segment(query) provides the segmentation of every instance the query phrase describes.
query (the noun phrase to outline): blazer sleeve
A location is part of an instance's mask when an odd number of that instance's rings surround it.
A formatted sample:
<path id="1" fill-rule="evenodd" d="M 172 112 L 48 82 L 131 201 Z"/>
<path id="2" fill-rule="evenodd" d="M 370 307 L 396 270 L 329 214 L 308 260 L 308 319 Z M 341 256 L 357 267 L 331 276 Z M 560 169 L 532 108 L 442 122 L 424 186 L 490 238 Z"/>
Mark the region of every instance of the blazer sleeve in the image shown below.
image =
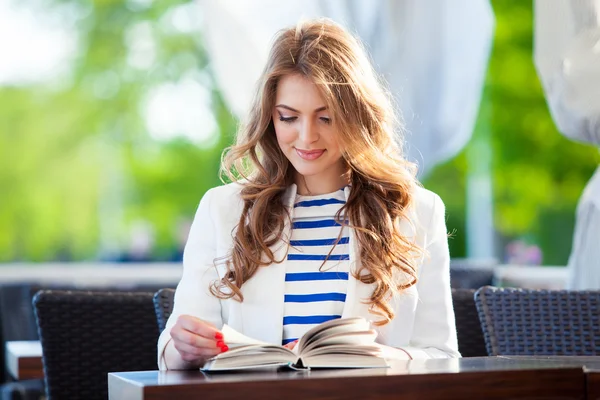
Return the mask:
<path id="1" fill-rule="evenodd" d="M 419 296 L 416 311 L 413 331 L 409 345 L 402 348 L 414 359 L 443 358 L 460 357 L 458 347 L 454 313 L 451 293 L 449 264 L 450 260 L 447 233 L 445 221 L 445 207 L 439 196 L 434 194 L 431 221 L 426 231 L 425 254 L 418 280 L 417 287 Z"/>
<path id="2" fill-rule="evenodd" d="M 217 253 L 216 248 L 216 239 L 217 235 L 212 202 L 213 189 L 210 189 L 202 198 L 193 221 L 183 255 L 183 272 L 182 277 L 176 289 L 174 300 L 174 307 L 164 330 L 160 335 L 158 342 L 158 366 L 161 371 L 167 369 L 164 359 L 164 350 L 171 339 L 170 331 L 180 315 L 191 315 L 212 323 L 219 329 L 223 326 L 220 300 L 209 293 L 209 285 L 219 278 L 214 262 Z"/>

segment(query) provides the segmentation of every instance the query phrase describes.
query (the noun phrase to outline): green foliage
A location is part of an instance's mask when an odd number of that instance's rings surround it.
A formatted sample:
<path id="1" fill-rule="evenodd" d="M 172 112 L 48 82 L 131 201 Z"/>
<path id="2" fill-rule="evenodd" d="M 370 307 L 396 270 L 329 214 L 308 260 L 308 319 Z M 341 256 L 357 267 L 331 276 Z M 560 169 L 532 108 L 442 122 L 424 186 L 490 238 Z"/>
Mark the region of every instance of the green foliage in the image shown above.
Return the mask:
<path id="1" fill-rule="evenodd" d="M 545 264 L 565 265 L 570 251 L 576 204 L 585 185 L 600 161 L 597 149 L 571 141 L 558 132 L 550 116 L 533 61 L 533 17 L 532 2 L 497 0 L 492 2 L 496 17 L 496 33 L 480 113 L 473 139 L 459 156 L 443 165 L 438 166 L 425 182 L 426 186 L 439 193 L 447 204 L 449 230 L 456 230 L 455 240 L 451 240 L 451 254 L 456 257 L 465 257 L 465 176 L 469 167 L 466 155 L 477 139 L 489 140 L 492 148 L 492 159 L 495 224 L 499 238 L 499 247 L 511 239 L 522 238 L 542 248 Z"/>
<path id="2" fill-rule="evenodd" d="M 148 134 L 141 112 L 141 104 L 149 91 L 161 83 L 176 82 L 189 72 L 202 73 L 211 85 L 210 71 L 198 31 L 178 31 L 171 23 L 175 7 L 190 3 L 186 0 L 125 1 L 103 0 L 21 0 L 14 4 L 69 15 L 65 21 L 73 23 L 79 37 L 79 49 L 71 75 L 59 82 L 0 88 L 0 262 L 14 260 L 90 259 L 96 257 L 108 239 L 125 248 L 131 221 L 146 219 L 156 228 L 157 242 L 156 257 L 166 257 L 177 244 L 175 229 L 178 221 L 191 218 L 199 200 L 207 189 L 219 184 L 218 169 L 221 152 L 231 141 L 237 124 L 216 90 L 212 88 L 212 106 L 219 128 L 216 141 L 209 147 L 202 147 L 183 139 L 156 141 Z M 491 144 L 496 224 L 500 245 L 513 238 L 525 238 L 543 247 L 545 264 L 564 264 L 570 250 L 575 206 L 583 188 L 599 161 L 597 149 L 570 141 L 558 133 L 550 117 L 532 59 L 532 3 L 519 0 L 494 0 L 496 28 L 492 57 L 484 91 L 482 109 L 474 135 L 474 140 L 489 140 Z M 454 232 L 450 250 L 454 257 L 465 257 L 465 192 L 471 144 L 455 158 L 437 167 L 425 181 L 425 186 L 440 194 L 447 205 L 449 230 Z M 128 61 L 128 43 L 131 30 L 140 29 L 149 34 L 154 44 L 154 61 L 146 68 L 133 66 Z"/>
<path id="3" fill-rule="evenodd" d="M 17 3 L 19 7 L 33 7 L 40 12 L 67 14 L 66 22 L 74 22 L 79 38 L 79 53 L 75 59 L 71 76 L 59 82 L 0 88 L 0 188 L 0 261 L 21 260 L 82 259 L 95 258 L 106 237 L 127 248 L 129 222 L 141 219 L 148 220 L 156 229 L 158 258 L 176 246 L 175 228 L 178 220 L 191 218 L 202 195 L 207 189 L 219 184 L 218 171 L 221 150 L 230 142 L 235 123 L 217 92 L 212 92 L 214 113 L 220 128 L 216 142 L 208 148 L 199 147 L 182 138 L 167 143 L 157 142 L 148 135 L 141 112 L 141 104 L 147 92 L 160 83 L 177 82 L 185 73 L 207 71 L 207 60 L 197 31 L 180 32 L 170 24 L 171 13 L 178 5 L 190 3 L 180 0 L 153 1 L 148 9 L 138 2 L 55 0 L 30 0 Z M 147 68 L 136 68 L 127 62 L 128 31 L 141 27 L 150 33 L 155 46 L 155 61 Z"/>

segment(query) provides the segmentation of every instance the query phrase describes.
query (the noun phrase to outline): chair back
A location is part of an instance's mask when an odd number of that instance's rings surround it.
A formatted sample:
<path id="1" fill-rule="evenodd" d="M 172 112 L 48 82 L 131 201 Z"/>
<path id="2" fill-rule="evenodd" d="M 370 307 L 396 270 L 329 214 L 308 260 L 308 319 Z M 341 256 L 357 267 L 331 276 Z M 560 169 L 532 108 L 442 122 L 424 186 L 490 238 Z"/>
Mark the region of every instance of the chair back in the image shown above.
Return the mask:
<path id="1" fill-rule="evenodd" d="M 141 370 L 157 370 L 156 346 L 158 335 L 151 292 L 102 292 L 80 291 L 44 291 L 37 292 L 33 302 L 42 348 L 46 391 L 49 399 L 108 399 L 107 373 L 111 372 Z"/>
<path id="2" fill-rule="evenodd" d="M 478 315 L 474 299 L 475 289 L 452 289 L 452 298 L 455 315 L 459 351 L 463 357 L 470 357 L 487 356 L 486 348 L 483 334 Z"/>
<path id="3" fill-rule="evenodd" d="M 490 356 L 505 355 L 600 355 L 600 291 L 532 290 L 528 289 L 498 288 L 488 286 L 479 289 L 474 296 L 484 336 L 487 351 Z"/>
<path id="4" fill-rule="evenodd" d="M 471 289 L 475 290 L 483 286 L 492 285 L 494 281 L 494 268 L 491 266 L 478 266 L 455 264 L 451 264 L 450 269 L 450 279 L 452 288 Z"/>
<path id="5" fill-rule="evenodd" d="M 166 323 L 172 312 L 174 300 L 175 290 L 171 288 L 163 288 L 156 292 L 153 298 L 155 312 L 158 325 L 159 332 L 161 332 L 165 329 Z"/>

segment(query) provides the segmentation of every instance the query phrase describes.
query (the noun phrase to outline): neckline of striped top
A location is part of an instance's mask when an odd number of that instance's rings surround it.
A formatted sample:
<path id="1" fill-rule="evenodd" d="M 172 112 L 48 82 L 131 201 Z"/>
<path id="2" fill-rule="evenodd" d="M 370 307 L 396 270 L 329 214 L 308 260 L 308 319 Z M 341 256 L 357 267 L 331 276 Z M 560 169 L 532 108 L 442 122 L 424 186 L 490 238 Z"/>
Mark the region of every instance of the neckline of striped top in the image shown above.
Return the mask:
<path id="1" fill-rule="evenodd" d="M 294 208 L 317 207 L 333 204 L 342 204 L 342 205 L 346 203 L 344 192 L 344 187 L 334 192 L 318 195 L 297 195 L 294 204 Z"/>

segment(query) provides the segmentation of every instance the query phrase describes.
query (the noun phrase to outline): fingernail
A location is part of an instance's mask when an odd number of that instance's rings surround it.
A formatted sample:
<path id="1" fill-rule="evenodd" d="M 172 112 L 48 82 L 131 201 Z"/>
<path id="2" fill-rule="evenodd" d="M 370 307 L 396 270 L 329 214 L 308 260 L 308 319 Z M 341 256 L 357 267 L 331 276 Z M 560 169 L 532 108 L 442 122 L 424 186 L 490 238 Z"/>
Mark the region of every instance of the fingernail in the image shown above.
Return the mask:
<path id="1" fill-rule="evenodd" d="M 222 347 L 221 345 L 221 351 L 224 352 L 228 351 L 229 349 L 227 345 L 223 345 Z"/>
<path id="2" fill-rule="evenodd" d="M 216 332 L 215 335 L 215 339 L 220 340 L 224 339 L 223 338 L 223 337 L 222 333 L 218 332 Z"/>
<path id="3" fill-rule="evenodd" d="M 226 344 L 221 340 L 218 340 L 217 343 L 217 347 L 222 347 Z"/>

